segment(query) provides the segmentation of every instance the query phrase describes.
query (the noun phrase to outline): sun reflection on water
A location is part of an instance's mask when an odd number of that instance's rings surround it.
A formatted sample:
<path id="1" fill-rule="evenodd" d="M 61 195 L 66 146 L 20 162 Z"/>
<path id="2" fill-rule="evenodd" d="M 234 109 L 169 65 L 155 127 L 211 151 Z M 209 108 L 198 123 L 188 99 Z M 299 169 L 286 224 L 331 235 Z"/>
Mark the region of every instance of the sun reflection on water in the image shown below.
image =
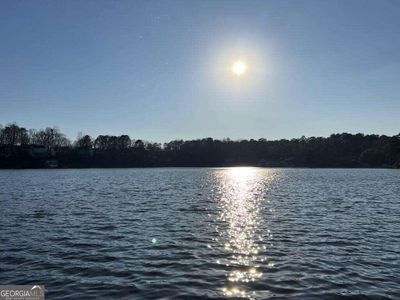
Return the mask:
<path id="1" fill-rule="evenodd" d="M 266 169 L 241 167 L 221 170 L 222 171 L 215 173 L 219 184 L 220 192 L 220 200 L 221 212 L 219 218 L 223 229 L 215 228 L 220 235 L 218 242 L 223 248 L 226 258 L 222 261 L 216 261 L 220 264 L 225 264 L 228 271 L 226 284 L 221 290 L 225 296 L 255 298 L 255 291 L 251 291 L 251 282 L 255 281 L 262 276 L 260 264 L 266 260 L 259 254 L 263 249 L 261 245 L 264 238 L 271 233 L 264 231 L 262 236 L 258 231 L 261 216 L 260 211 L 266 187 L 266 182 L 270 177 Z"/>

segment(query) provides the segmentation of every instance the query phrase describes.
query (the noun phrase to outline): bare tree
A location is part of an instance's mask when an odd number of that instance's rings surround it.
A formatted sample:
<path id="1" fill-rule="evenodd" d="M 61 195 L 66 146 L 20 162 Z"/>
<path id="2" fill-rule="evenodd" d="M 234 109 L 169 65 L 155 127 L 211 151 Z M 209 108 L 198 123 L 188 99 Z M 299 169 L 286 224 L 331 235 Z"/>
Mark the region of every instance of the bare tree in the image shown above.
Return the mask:
<path id="1" fill-rule="evenodd" d="M 33 143 L 37 145 L 41 145 L 49 149 L 51 149 L 55 147 L 59 147 L 68 146 L 71 144 L 69 140 L 65 137 L 65 135 L 61 133 L 57 127 L 52 128 L 50 127 L 45 128 L 47 129 L 42 129 L 38 131 L 30 131 L 32 144 Z"/>
<path id="2" fill-rule="evenodd" d="M 75 141 L 75 146 L 78 147 L 89 148 L 89 149 L 93 147 L 93 143 L 92 139 L 89 135 L 85 135 L 80 137 L 79 136 L 78 134 L 78 138 L 76 142 Z"/>

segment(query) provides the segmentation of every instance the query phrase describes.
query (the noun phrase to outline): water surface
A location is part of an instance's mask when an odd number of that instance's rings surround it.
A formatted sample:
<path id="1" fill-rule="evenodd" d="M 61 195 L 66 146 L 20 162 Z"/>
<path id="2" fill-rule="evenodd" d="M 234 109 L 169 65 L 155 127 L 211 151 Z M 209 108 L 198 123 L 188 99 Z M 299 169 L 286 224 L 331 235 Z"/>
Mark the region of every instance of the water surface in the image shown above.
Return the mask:
<path id="1" fill-rule="evenodd" d="M 233 298 L 268 299 L 400 299 L 400 172 L 396 170 L 360 170 L 230 168 L 213 169 L 202 168 L 165 169 L 20 170 L 0 170 L 0 284 L 45 284 L 47 299 L 228 299 Z"/>

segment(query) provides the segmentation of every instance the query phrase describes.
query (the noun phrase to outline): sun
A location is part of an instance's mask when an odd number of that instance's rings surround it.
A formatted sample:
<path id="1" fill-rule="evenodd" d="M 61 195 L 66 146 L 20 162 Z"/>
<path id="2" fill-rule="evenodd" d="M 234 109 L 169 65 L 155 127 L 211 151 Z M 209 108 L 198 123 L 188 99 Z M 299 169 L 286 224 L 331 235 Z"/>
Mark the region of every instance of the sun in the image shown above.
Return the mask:
<path id="1" fill-rule="evenodd" d="M 234 62 L 231 68 L 232 71 L 235 75 L 240 76 L 244 74 L 247 70 L 247 66 L 243 61 L 237 60 L 239 61 Z"/>

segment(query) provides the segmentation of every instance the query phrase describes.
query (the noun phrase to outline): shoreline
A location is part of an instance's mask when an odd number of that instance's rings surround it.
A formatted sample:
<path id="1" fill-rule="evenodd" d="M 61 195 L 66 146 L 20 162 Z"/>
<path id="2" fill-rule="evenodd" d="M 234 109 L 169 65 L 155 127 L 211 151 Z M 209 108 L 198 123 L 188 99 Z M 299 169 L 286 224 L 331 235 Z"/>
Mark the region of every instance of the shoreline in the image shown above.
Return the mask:
<path id="1" fill-rule="evenodd" d="M 272 169 L 332 169 L 347 169 L 351 170 L 354 169 L 378 169 L 389 170 L 391 169 L 396 170 L 400 169 L 399 167 L 348 167 L 344 166 L 340 167 L 318 167 L 296 166 L 282 166 L 266 167 L 250 165 L 232 165 L 230 166 L 145 166 L 113 167 L 66 167 L 48 168 L 44 167 L 40 168 L 8 168 L 0 167 L 0 170 L 69 170 L 92 169 L 175 169 L 208 168 L 212 169 L 235 168 L 249 168 Z"/>

